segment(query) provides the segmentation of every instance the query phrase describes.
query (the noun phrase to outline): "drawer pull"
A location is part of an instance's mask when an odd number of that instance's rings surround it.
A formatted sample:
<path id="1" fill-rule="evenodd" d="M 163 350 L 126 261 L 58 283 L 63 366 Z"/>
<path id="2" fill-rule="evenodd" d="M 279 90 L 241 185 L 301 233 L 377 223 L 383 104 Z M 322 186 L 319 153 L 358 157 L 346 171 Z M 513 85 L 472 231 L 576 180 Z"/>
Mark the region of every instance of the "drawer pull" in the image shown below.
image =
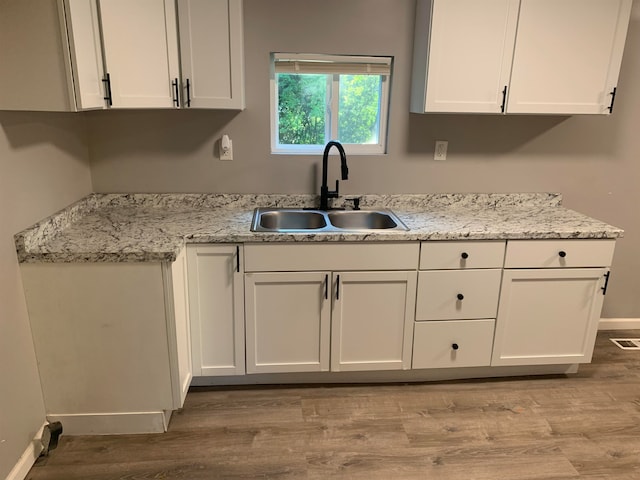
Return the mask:
<path id="1" fill-rule="evenodd" d="M 461 301 L 462 300 L 464 299 L 464 295 L 460 293 L 458 294 L 457 295 L 457 299 Z"/>
<path id="2" fill-rule="evenodd" d="M 461 257 L 461 258 L 466 260 L 469 256 L 470 255 L 466 252 L 462 252 Z"/>
<path id="3" fill-rule="evenodd" d="M 453 343 L 452 345 L 452 349 L 454 350 L 458 350 L 459 349 L 459 345 L 457 343 Z"/>
<path id="4" fill-rule="evenodd" d="M 566 257 L 567 253 L 564 251 L 559 251 L 558 255 L 562 258 Z"/>

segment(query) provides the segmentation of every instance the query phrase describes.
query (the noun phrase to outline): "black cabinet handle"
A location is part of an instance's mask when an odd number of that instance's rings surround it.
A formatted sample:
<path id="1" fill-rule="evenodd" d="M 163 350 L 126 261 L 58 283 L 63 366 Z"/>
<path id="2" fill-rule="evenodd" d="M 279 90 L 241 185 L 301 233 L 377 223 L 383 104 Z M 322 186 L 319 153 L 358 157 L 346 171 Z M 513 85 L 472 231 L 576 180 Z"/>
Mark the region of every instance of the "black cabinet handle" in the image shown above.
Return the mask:
<path id="1" fill-rule="evenodd" d="M 603 287 L 601 287 L 601 288 L 603 295 L 606 295 L 607 290 L 610 277 L 610 271 L 609 271 L 604 275 L 605 279 L 605 283 Z"/>
<path id="2" fill-rule="evenodd" d="M 328 299 L 328 279 L 329 275 L 327 274 L 325 275 L 324 288 L 324 298 L 327 299 Z"/>
<path id="3" fill-rule="evenodd" d="M 469 256 L 470 255 L 466 252 L 462 252 L 461 257 L 461 258 L 466 260 Z"/>
<path id="4" fill-rule="evenodd" d="M 503 99 L 502 100 L 501 109 L 501 113 L 503 113 L 505 112 L 506 102 L 507 90 L 507 86 L 505 86 L 502 92 Z"/>
<path id="5" fill-rule="evenodd" d="M 336 300 L 339 300 L 340 288 L 340 275 L 337 275 L 336 286 Z"/>
<path id="6" fill-rule="evenodd" d="M 607 107 L 609 111 L 610 115 L 613 111 L 614 105 L 617 89 L 617 87 L 614 87 L 612 91 L 611 93 L 610 91 L 611 98 L 611 102 L 609 107 Z"/>
<path id="7" fill-rule="evenodd" d="M 191 106 L 190 90 L 191 88 L 190 83 L 190 79 L 187 78 L 186 81 L 186 91 L 187 95 L 186 106 L 189 107 Z"/>
<path id="8" fill-rule="evenodd" d="M 462 300 L 464 299 L 464 295 L 460 293 L 458 294 L 457 295 L 457 299 L 461 301 Z"/>
<path id="9" fill-rule="evenodd" d="M 179 91 L 178 80 L 176 77 L 172 83 L 172 85 L 174 89 L 174 97 L 173 102 L 176 107 L 180 107 L 179 100 Z"/>
<path id="10" fill-rule="evenodd" d="M 567 254 L 565 251 L 559 251 L 558 254 L 561 258 L 565 258 Z"/>
<path id="11" fill-rule="evenodd" d="M 239 246 L 236 246 L 236 270 L 239 274 L 240 270 L 240 253 Z"/>
<path id="12" fill-rule="evenodd" d="M 105 77 L 102 81 L 105 85 L 105 95 L 104 100 L 106 100 L 108 106 L 112 106 L 112 95 L 110 78 L 110 74 L 106 72 Z"/>
<path id="13" fill-rule="evenodd" d="M 453 343 L 452 345 L 452 349 L 454 350 L 458 350 L 459 349 L 459 345 L 457 343 Z"/>

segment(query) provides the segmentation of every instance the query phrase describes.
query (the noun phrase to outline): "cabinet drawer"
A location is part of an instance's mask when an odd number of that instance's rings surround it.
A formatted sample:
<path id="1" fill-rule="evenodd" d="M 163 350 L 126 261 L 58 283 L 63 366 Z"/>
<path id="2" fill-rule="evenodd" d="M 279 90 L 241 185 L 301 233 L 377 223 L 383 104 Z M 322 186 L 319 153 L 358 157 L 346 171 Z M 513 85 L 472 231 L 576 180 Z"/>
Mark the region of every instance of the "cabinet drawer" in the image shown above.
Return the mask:
<path id="1" fill-rule="evenodd" d="M 464 320 L 444 322 L 415 322 L 414 333 L 412 369 L 483 366 L 490 366 L 495 322 L 492 318 L 485 320 Z"/>
<path id="2" fill-rule="evenodd" d="M 338 243 L 331 242 L 319 244 L 307 243 L 278 243 L 246 244 L 244 248 L 245 271 L 251 272 L 270 271 L 316 271 L 339 270 L 415 270 L 418 263 L 419 251 L 419 244 L 415 242 L 394 242 L 362 243 L 358 242 Z"/>
<path id="3" fill-rule="evenodd" d="M 420 269 L 426 270 L 431 269 L 463 269 L 486 268 L 501 268 L 504 260 L 505 245 L 504 241 L 435 241 L 421 243 Z"/>
<path id="4" fill-rule="evenodd" d="M 442 271 L 429 271 L 419 272 L 416 312 L 416 320 L 438 320 L 461 319 L 492 318 L 496 316 L 502 271 L 498 269 L 486 269 L 488 270 Z"/>
<path id="5" fill-rule="evenodd" d="M 505 261 L 505 268 L 541 268 L 584 267 L 606 267 L 611 265 L 615 243 L 615 239 L 605 240 L 517 240 L 508 242 Z"/>

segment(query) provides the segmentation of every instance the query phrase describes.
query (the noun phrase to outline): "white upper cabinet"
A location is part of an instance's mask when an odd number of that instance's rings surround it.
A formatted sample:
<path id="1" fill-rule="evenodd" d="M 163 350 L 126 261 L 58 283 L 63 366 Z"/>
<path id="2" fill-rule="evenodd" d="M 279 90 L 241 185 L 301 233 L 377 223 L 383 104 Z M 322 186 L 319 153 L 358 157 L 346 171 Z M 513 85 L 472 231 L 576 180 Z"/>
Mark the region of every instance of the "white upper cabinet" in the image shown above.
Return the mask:
<path id="1" fill-rule="evenodd" d="M 105 104 L 103 84 L 104 72 L 97 4 L 93 1 L 79 0 L 65 0 L 63 4 L 71 60 L 73 88 L 77 110 L 100 109 L 104 108 Z"/>
<path id="2" fill-rule="evenodd" d="M 109 107 L 117 108 L 170 108 L 178 105 L 178 90 L 179 68 L 177 36 L 177 20 L 174 0 L 99 0 L 105 65 L 105 73 L 108 77 L 106 96 L 111 98 Z"/>
<path id="3" fill-rule="evenodd" d="M 178 0 L 178 9 L 182 79 L 182 107 L 191 108 L 244 109 L 242 6 L 242 0 Z"/>
<path id="4" fill-rule="evenodd" d="M 610 113 L 618 77 L 630 14 L 632 0 L 418 0 L 414 46 L 411 111 L 419 113 L 439 112 L 496 113 L 600 114 Z"/>
<path id="5" fill-rule="evenodd" d="M 102 84 L 102 59 L 96 1 L 80 0 L 16 0 L 2 3 L 0 19 L 0 106 L 2 110 L 57 111 L 72 111 L 86 109 L 104 108 Z"/>
<path id="6" fill-rule="evenodd" d="M 63 111 L 114 108 L 185 108 L 244 109 L 244 95 L 242 0 L 77 0 L 13 0 L 3 3 L 0 18 L 0 104 L 0 110 Z M 181 38 L 177 38 L 179 22 Z"/>
<path id="7" fill-rule="evenodd" d="M 463 112 L 500 113 L 503 102 L 503 89 L 509 82 L 518 11 L 519 0 L 435 0 L 418 2 L 414 51 L 413 87 L 411 109 L 415 112 Z"/>
<path id="8" fill-rule="evenodd" d="M 632 0 L 522 0 L 521 5 L 507 108 L 507 113 L 601 114 L 609 112 L 618 79 L 631 8 Z"/>

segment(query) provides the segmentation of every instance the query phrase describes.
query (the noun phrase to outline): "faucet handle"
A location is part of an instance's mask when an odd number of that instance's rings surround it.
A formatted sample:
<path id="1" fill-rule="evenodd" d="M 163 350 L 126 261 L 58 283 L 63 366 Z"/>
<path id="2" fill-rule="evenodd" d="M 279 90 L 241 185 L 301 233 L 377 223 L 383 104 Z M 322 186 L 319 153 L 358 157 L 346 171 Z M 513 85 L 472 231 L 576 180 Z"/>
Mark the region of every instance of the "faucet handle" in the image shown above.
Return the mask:
<path id="1" fill-rule="evenodd" d="M 345 198 L 345 201 L 349 202 L 353 202 L 353 210 L 360 210 L 360 207 L 361 197 L 355 197 L 353 198 Z"/>
<path id="2" fill-rule="evenodd" d="M 337 198 L 339 195 L 339 180 L 336 180 L 335 194 L 335 198 Z"/>

